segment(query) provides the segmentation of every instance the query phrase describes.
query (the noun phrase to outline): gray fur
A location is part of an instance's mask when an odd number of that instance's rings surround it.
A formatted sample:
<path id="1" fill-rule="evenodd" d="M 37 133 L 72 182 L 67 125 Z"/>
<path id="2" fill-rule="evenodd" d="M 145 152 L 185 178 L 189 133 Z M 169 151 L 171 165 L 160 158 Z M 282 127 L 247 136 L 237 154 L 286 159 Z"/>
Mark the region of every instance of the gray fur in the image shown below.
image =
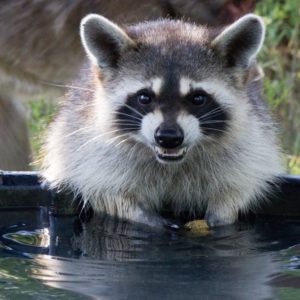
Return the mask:
<path id="1" fill-rule="evenodd" d="M 186 210 L 192 216 L 197 216 L 206 211 L 206 219 L 213 225 L 227 224 L 234 222 L 239 211 L 246 211 L 260 204 L 264 195 L 270 191 L 269 182 L 276 182 L 277 175 L 281 172 L 281 156 L 274 127 L 262 103 L 257 101 L 261 91 L 253 89 L 256 77 L 249 76 L 255 64 L 253 60 L 248 67 L 236 68 L 227 64 L 223 56 L 215 48 L 215 35 L 209 29 L 178 21 L 162 21 L 144 23 L 124 29 L 128 38 L 138 44 L 139 48 L 126 51 L 119 57 L 115 70 L 108 78 L 105 74 L 105 63 L 101 70 L 92 58 L 90 67 L 86 67 L 76 84 L 80 89 L 70 89 L 55 121 L 50 127 L 48 139 L 45 145 L 45 155 L 43 167 L 43 175 L 53 188 L 68 188 L 81 195 L 85 203 L 89 203 L 97 211 L 103 211 L 116 216 L 156 226 L 162 222 L 155 214 L 167 205 L 176 215 Z M 138 132 L 121 135 L 115 125 L 115 113 L 124 103 L 127 96 L 145 86 L 150 86 L 153 78 L 160 78 L 162 89 L 168 88 L 171 94 L 178 90 L 180 85 L 199 85 L 214 95 L 219 104 L 227 110 L 231 117 L 229 126 L 220 137 L 206 136 L 190 122 L 197 119 L 177 110 L 189 149 L 183 162 L 175 164 L 162 164 L 157 160 L 153 151 L 151 139 L 156 126 L 161 120 L 160 113 L 156 111 L 143 117 L 142 129 Z M 249 15 L 243 21 L 236 24 L 243 24 L 256 17 Z M 113 26 L 118 33 L 124 31 Z M 103 26 L 99 26 L 99 30 L 107 31 Z M 172 106 L 178 103 L 174 98 Z M 263 108 L 257 110 L 257 104 Z M 115 36 L 115 31 L 110 33 Z M 101 42 L 99 50 L 101 54 Z"/>
<path id="2" fill-rule="evenodd" d="M 216 37 L 212 44 L 216 51 L 218 51 L 225 59 L 229 60 L 228 63 L 233 63 L 240 67 L 249 67 L 256 55 L 259 51 L 262 45 L 264 39 L 265 31 L 263 22 L 260 18 L 252 14 L 248 14 L 247 16 L 243 17 L 232 25 L 227 28 L 223 33 Z"/>

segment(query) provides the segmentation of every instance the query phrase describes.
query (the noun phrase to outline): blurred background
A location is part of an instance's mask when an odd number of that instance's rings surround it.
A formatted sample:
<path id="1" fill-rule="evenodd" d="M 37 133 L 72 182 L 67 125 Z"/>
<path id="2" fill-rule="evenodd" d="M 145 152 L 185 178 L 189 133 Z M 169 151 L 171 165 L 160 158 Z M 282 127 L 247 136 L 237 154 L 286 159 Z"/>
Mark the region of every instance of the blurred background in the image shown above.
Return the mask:
<path id="1" fill-rule="evenodd" d="M 294 174 L 300 174 L 300 51 L 300 0 L 263 0 L 259 1 L 251 0 L 237 1 L 233 0 L 193 1 L 184 1 L 177 0 L 171 1 L 175 6 L 169 7 L 169 1 L 163 1 L 166 6 L 168 16 L 181 18 L 180 11 L 185 10 L 184 17 L 200 23 L 206 22 L 216 26 L 228 24 L 246 13 L 253 11 L 262 16 L 267 26 L 266 39 L 263 49 L 258 57 L 265 73 L 264 82 L 264 94 L 280 130 L 280 135 L 286 156 L 287 172 Z M 47 127 L 55 115 L 58 101 L 50 101 L 41 94 L 39 97 L 33 96 L 25 103 L 26 107 L 30 141 L 33 162 L 37 159 Z M 201 5 L 201 14 L 195 16 L 196 9 L 188 3 Z M 40 164 L 36 163 L 32 168 L 38 169 Z"/>
<path id="2" fill-rule="evenodd" d="M 265 45 L 259 56 L 259 60 L 265 72 L 264 83 L 264 93 L 267 100 L 281 131 L 281 139 L 285 150 L 287 167 L 289 172 L 295 174 L 300 174 L 300 2 L 297 0 L 282 0 L 278 1 L 266 0 L 258 1 L 255 12 L 263 17 L 267 26 Z"/>

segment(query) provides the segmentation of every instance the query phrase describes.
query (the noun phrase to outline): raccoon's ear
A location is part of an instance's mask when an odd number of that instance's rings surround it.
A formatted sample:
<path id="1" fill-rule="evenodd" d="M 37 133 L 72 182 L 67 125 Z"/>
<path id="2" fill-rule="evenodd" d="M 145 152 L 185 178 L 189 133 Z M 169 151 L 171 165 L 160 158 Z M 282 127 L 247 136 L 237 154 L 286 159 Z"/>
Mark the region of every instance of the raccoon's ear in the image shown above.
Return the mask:
<path id="1" fill-rule="evenodd" d="M 212 46 L 227 62 L 228 66 L 232 67 L 236 67 L 247 68 L 255 58 L 261 47 L 263 43 L 265 34 L 265 27 L 263 22 L 261 18 L 253 14 L 248 14 L 232 24 L 228 27 L 212 41 Z"/>
<path id="2" fill-rule="evenodd" d="M 95 14 L 90 14 L 82 19 L 80 27 L 80 34 L 82 43 L 88 56 L 92 62 L 96 64 L 101 68 L 105 69 L 106 68 L 116 67 L 118 60 L 122 54 L 122 52 L 131 47 L 134 47 L 135 45 L 134 41 L 118 26 L 107 19 L 99 15 Z"/>

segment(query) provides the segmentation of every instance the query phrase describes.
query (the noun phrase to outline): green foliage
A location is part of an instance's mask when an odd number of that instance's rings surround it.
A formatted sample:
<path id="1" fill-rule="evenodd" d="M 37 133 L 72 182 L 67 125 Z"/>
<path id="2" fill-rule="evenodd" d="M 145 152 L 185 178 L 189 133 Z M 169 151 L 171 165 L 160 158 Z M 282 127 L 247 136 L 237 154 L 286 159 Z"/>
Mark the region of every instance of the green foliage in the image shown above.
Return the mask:
<path id="1" fill-rule="evenodd" d="M 287 287 L 277 288 L 277 299 L 282 300 L 300 300 L 300 290 L 297 288 Z"/>
<path id="2" fill-rule="evenodd" d="M 267 26 L 265 45 L 261 52 L 259 59 L 266 74 L 264 82 L 264 93 L 279 122 L 282 133 L 282 139 L 285 150 L 288 154 L 288 168 L 291 173 L 300 173 L 300 101 L 299 97 L 300 93 L 300 9 L 299 0 L 283 0 L 279 1 L 267 0 L 263 0 L 258 3 L 256 13 L 263 17 Z"/>
<path id="3" fill-rule="evenodd" d="M 35 161 L 38 156 L 44 139 L 46 134 L 47 127 L 52 120 L 55 113 L 57 109 L 57 104 L 53 102 L 47 101 L 43 99 L 36 99 L 31 101 L 27 104 L 30 112 L 30 117 L 28 122 L 31 145 L 33 152 L 33 156 Z"/>

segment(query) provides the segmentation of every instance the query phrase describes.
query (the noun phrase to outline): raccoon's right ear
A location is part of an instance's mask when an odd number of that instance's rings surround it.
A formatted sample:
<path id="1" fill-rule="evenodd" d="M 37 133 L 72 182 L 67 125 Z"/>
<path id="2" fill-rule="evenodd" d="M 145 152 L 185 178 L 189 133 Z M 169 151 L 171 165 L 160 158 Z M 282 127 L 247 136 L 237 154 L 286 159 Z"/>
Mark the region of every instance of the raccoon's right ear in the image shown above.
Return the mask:
<path id="1" fill-rule="evenodd" d="M 93 63 L 97 64 L 101 68 L 103 69 L 116 67 L 119 59 L 123 51 L 130 48 L 135 46 L 135 42 L 118 26 L 107 19 L 99 15 L 95 14 L 90 14 L 82 19 L 80 27 L 80 32 L 81 40 L 86 52 Z"/>
<path id="2" fill-rule="evenodd" d="M 228 66 L 233 67 L 248 68 L 251 64 L 255 58 L 261 47 L 263 43 L 265 35 L 265 27 L 263 23 L 261 18 L 256 15 L 252 14 L 248 14 L 238 20 L 228 27 L 212 41 L 212 46 L 214 50 L 226 60 Z"/>

